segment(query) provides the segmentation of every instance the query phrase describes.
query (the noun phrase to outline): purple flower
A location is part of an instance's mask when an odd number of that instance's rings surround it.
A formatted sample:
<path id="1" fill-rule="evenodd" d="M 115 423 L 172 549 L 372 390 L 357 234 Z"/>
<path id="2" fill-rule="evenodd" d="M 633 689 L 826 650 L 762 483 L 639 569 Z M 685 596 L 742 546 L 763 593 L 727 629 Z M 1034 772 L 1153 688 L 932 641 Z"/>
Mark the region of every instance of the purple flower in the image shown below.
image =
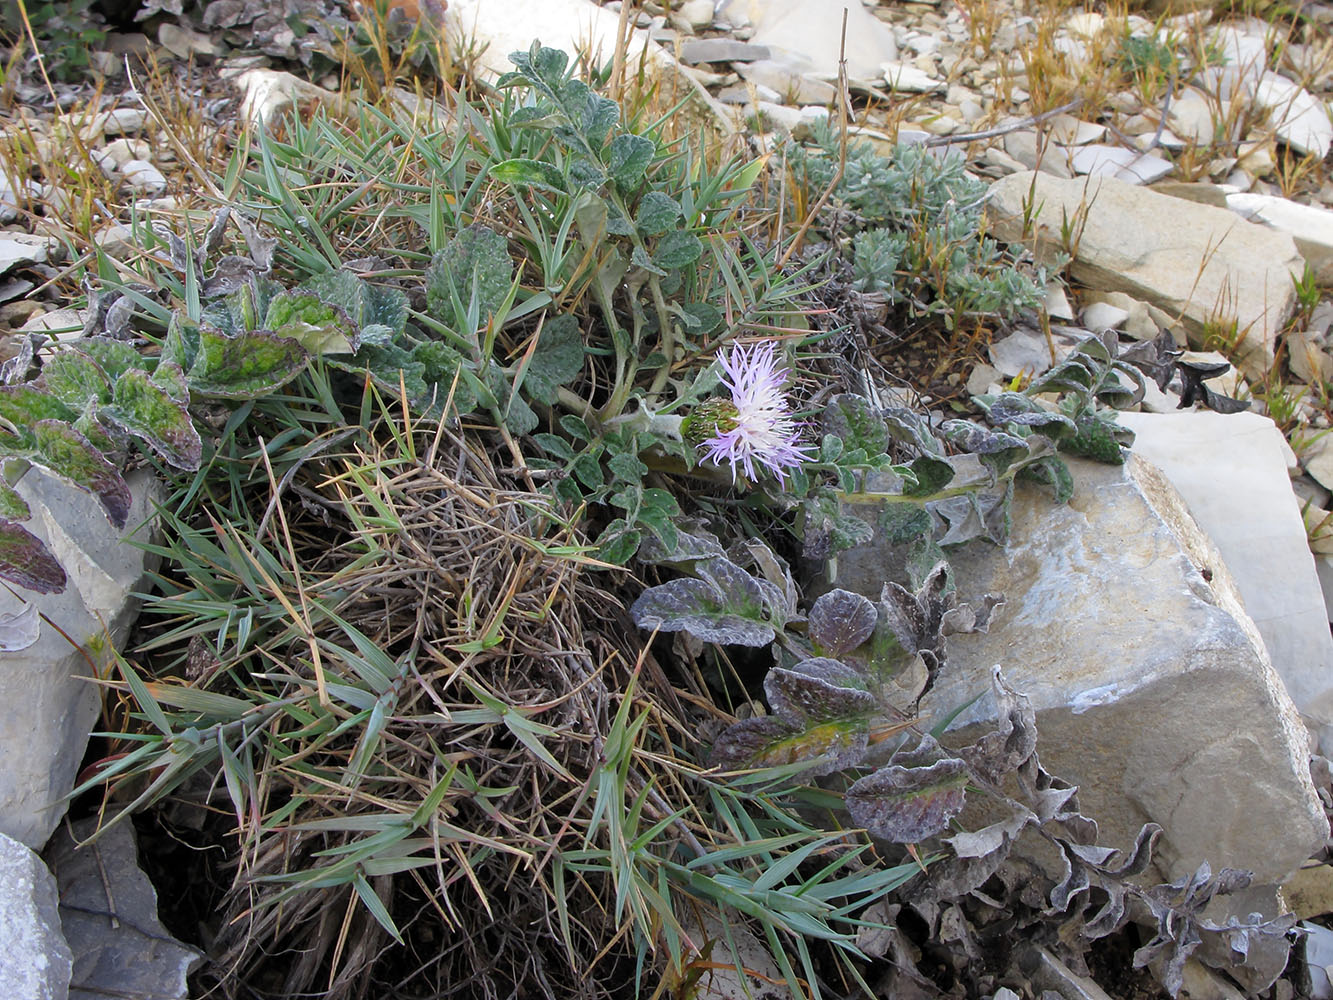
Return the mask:
<path id="1" fill-rule="evenodd" d="M 706 452 L 702 459 L 718 465 L 729 461 L 735 479 L 738 465 L 752 482 L 756 480 L 755 464 L 770 471 L 784 486 L 787 471 L 814 457 L 809 447 L 800 445 L 798 424 L 790 412 L 783 388 L 789 372 L 778 367 L 774 341 L 768 340 L 749 346 L 733 344 L 728 355 L 719 358 L 724 374 L 720 382 L 730 391 L 731 399 L 710 400 L 698 407 L 689 419 L 702 434 L 695 435 Z"/>

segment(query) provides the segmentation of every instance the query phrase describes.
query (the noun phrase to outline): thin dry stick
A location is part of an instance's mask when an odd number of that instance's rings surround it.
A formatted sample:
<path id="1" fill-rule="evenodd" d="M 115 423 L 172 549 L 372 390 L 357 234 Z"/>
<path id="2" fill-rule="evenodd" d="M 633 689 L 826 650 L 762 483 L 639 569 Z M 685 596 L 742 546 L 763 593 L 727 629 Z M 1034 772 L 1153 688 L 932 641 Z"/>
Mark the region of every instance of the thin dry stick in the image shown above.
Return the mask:
<path id="1" fill-rule="evenodd" d="M 1007 124 L 976 132 L 930 137 L 921 144 L 929 147 L 936 147 L 998 137 L 1021 130 L 1077 108 L 1083 103 L 1083 98 L 1076 98 L 1071 101 L 1042 113 Z"/>
<path id="2" fill-rule="evenodd" d="M 847 17 L 847 11 L 844 7 L 841 33 L 838 84 L 840 109 L 840 152 L 838 166 L 829 184 L 816 202 L 811 208 L 789 247 L 776 262 L 778 267 L 785 266 L 794 252 L 798 249 L 805 234 L 813 223 L 817 215 L 839 184 L 845 171 L 848 130 L 848 108 L 845 48 Z"/>
<path id="3" fill-rule="evenodd" d="M 623 0 L 618 20 L 610 85 L 610 98 L 618 102 L 621 96 L 629 36 L 629 20 L 633 5 L 633 0 Z"/>

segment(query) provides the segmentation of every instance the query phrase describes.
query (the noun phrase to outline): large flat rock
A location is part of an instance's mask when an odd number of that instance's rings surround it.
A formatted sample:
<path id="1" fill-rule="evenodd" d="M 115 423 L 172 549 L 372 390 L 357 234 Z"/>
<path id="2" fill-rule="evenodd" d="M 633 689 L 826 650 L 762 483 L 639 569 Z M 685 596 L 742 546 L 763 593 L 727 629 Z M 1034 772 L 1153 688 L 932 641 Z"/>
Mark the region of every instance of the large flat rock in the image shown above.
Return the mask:
<path id="1" fill-rule="evenodd" d="M 1168 196 L 1106 177 L 1064 179 L 1022 171 L 993 183 L 987 201 L 992 235 L 1006 242 L 1027 244 L 1039 257 L 1072 250 L 1071 276 L 1097 290 L 1125 292 L 1181 318 L 1191 338 L 1198 342 L 1206 328 L 1228 330 L 1233 323 L 1241 339 L 1235 360 L 1248 375 L 1261 376 L 1273 365 L 1276 338 L 1295 305 L 1293 278 L 1301 275 L 1305 264 L 1290 235 L 1242 220 L 1232 211 Z M 1066 247 L 1061 233 L 1067 223 L 1074 247 Z"/>
<path id="2" fill-rule="evenodd" d="M 1322 753 L 1333 751 L 1333 645 L 1322 590 L 1298 501 L 1291 488 L 1280 431 L 1269 418 L 1250 412 L 1226 415 L 1208 411 L 1163 413 L 1120 413 L 1119 421 L 1137 433 L 1133 451 L 1158 466 L 1182 496 L 1194 518 L 1218 549 L 1232 575 L 1247 612 L 1262 637 L 1271 660 L 1308 727 L 1319 736 Z"/>
<path id="3" fill-rule="evenodd" d="M 1161 873 L 1173 879 L 1194 871 L 1201 862 L 1252 870 L 1260 883 L 1280 884 L 1322 844 L 1329 829 L 1309 775 L 1307 734 L 1219 555 L 1160 470 L 1135 455 L 1122 467 L 1072 461 L 1077 493 L 1067 506 L 1054 507 L 1048 492 L 1021 486 L 1014 502 L 1011 539 L 1006 548 L 976 541 L 951 551 L 962 598 L 1000 590 L 1007 600 L 989 634 L 951 638 L 949 664 L 921 706 L 927 724 L 986 691 L 991 665 L 1001 664 L 1011 685 L 1028 696 L 1037 712 L 1039 751 L 1048 769 L 1078 784 L 1083 811 L 1099 821 L 1104 844 L 1127 847 L 1143 822 L 1158 822 L 1165 832 L 1157 860 Z M 995 711 L 988 694 L 957 718 L 949 743 L 968 741 Z"/>
<path id="4" fill-rule="evenodd" d="M 132 593 L 140 589 L 147 568 L 144 551 L 125 541 L 149 521 L 158 486 L 150 469 L 127 477 L 134 499 L 126 530 L 118 531 L 109 523 L 96 499 L 33 468 L 15 486 L 33 513 L 23 525 L 40 538 L 65 569 L 69 582 L 63 593 L 43 595 L 21 590 L 0 590 L 0 616 L 21 614 L 31 604 L 42 620 L 36 642 L 20 650 L 0 652 L 0 776 L 0 832 L 39 850 L 58 824 L 101 705 L 98 689 L 90 679 L 93 671 L 106 671 L 111 661 L 111 646 L 123 640 L 139 606 Z"/>

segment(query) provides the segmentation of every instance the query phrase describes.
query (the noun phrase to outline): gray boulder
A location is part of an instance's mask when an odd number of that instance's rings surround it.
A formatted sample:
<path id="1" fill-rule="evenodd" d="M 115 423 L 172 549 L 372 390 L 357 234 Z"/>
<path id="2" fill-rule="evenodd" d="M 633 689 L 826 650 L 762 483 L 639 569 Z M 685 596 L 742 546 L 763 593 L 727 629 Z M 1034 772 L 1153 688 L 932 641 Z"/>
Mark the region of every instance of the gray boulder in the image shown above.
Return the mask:
<path id="1" fill-rule="evenodd" d="M 1003 592 L 1007 601 L 987 634 L 951 637 L 948 663 L 921 705 L 924 728 L 989 690 L 989 670 L 1000 663 L 1011 686 L 1028 696 L 1037 712 L 1038 750 L 1047 769 L 1079 785 L 1083 811 L 1100 823 L 1103 844 L 1126 848 L 1145 821 L 1165 828 L 1156 860 L 1161 875 L 1174 879 L 1193 872 L 1205 858 L 1212 866 L 1249 869 L 1260 883 L 1280 884 L 1322 844 L 1329 828 L 1309 775 L 1307 734 L 1218 553 L 1160 471 L 1133 455 L 1124 467 L 1072 461 L 1077 492 L 1069 505 L 1055 507 L 1047 490 L 1020 485 L 1013 504 L 1011 536 L 1006 548 L 978 540 L 950 550 L 962 600 L 977 600 L 988 591 Z M 962 745 L 991 729 L 996 708 L 988 692 L 956 718 L 945 744 Z M 838 585 L 876 596 L 881 585 L 866 558 L 841 560 Z"/>
<path id="2" fill-rule="evenodd" d="M 98 688 L 89 680 L 94 671 L 103 676 L 111 664 L 111 646 L 123 642 L 139 606 L 131 594 L 140 588 L 150 565 L 143 550 L 123 539 L 147 539 L 157 483 L 150 469 L 127 476 L 134 501 L 124 532 L 111 527 L 96 499 L 33 468 L 15 486 L 33 512 L 24 525 L 43 541 L 68 574 L 64 593 L 44 595 L 18 590 L 0 590 L 0 618 L 38 621 L 37 639 L 24 647 L 0 652 L 0 750 L 0 832 L 36 849 L 42 848 L 59 821 L 101 706 Z"/>
<path id="3" fill-rule="evenodd" d="M 67 1000 L 72 964 L 71 951 L 63 936 L 57 906 L 57 884 L 37 855 L 24 845 L 0 833 L 0 946 L 0 995 L 18 1000 Z"/>
<path id="4" fill-rule="evenodd" d="M 1134 452 L 1161 468 L 1230 569 L 1247 612 L 1262 637 L 1270 659 L 1307 726 L 1318 736 L 1325 756 L 1333 749 L 1333 644 L 1321 587 L 1297 499 L 1292 490 L 1283 449 L 1283 435 L 1269 418 L 1250 412 L 1227 415 L 1206 411 L 1159 414 L 1121 413 L 1119 422 L 1135 431 Z"/>
<path id="5" fill-rule="evenodd" d="M 1006 242 L 1027 244 L 1040 256 L 1072 251 L 1071 276 L 1096 290 L 1124 292 L 1182 318 L 1190 337 L 1198 337 L 1208 325 L 1225 331 L 1233 321 L 1240 340 L 1239 363 L 1246 374 L 1263 376 L 1273 364 L 1276 339 L 1295 304 L 1293 277 L 1300 277 L 1305 265 L 1290 236 L 1240 219 L 1231 211 L 1160 194 L 1107 177 L 1068 180 L 1025 171 L 994 182 L 987 199 L 992 235 Z M 1074 246 L 1065 247 L 1062 232 L 1067 222 Z"/>
<path id="6" fill-rule="evenodd" d="M 202 960 L 202 954 L 172 938 L 158 918 L 156 890 L 138 865 L 136 843 L 131 823 L 122 822 L 105 831 L 95 842 L 80 847 L 74 838 L 89 838 L 96 830 L 96 819 L 87 819 L 57 832 L 47 853 L 60 890 L 60 917 L 72 956 L 71 1000 L 106 1000 L 129 997 L 145 1000 L 187 1000 L 187 976 Z"/>

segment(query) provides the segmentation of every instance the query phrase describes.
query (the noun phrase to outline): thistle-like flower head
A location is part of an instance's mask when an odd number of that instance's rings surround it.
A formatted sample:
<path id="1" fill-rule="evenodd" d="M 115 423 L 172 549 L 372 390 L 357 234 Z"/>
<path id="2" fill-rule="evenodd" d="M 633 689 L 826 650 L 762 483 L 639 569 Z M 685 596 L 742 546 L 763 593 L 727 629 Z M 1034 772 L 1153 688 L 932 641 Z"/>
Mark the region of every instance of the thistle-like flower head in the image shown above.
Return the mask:
<path id="1" fill-rule="evenodd" d="M 755 464 L 772 473 L 784 485 L 788 470 L 813 457 L 808 446 L 799 445 L 799 426 L 790 412 L 783 388 L 787 378 L 787 369 L 778 367 L 774 341 L 770 340 L 748 346 L 733 344 L 728 354 L 719 359 L 724 373 L 721 382 L 730 392 L 730 400 L 719 398 L 701 404 L 687 421 L 686 435 L 706 450 L 703 459 L 718 465 L 729 462 L 735 478 L 739 466 L 751 481 L 757 480 Z"/>

